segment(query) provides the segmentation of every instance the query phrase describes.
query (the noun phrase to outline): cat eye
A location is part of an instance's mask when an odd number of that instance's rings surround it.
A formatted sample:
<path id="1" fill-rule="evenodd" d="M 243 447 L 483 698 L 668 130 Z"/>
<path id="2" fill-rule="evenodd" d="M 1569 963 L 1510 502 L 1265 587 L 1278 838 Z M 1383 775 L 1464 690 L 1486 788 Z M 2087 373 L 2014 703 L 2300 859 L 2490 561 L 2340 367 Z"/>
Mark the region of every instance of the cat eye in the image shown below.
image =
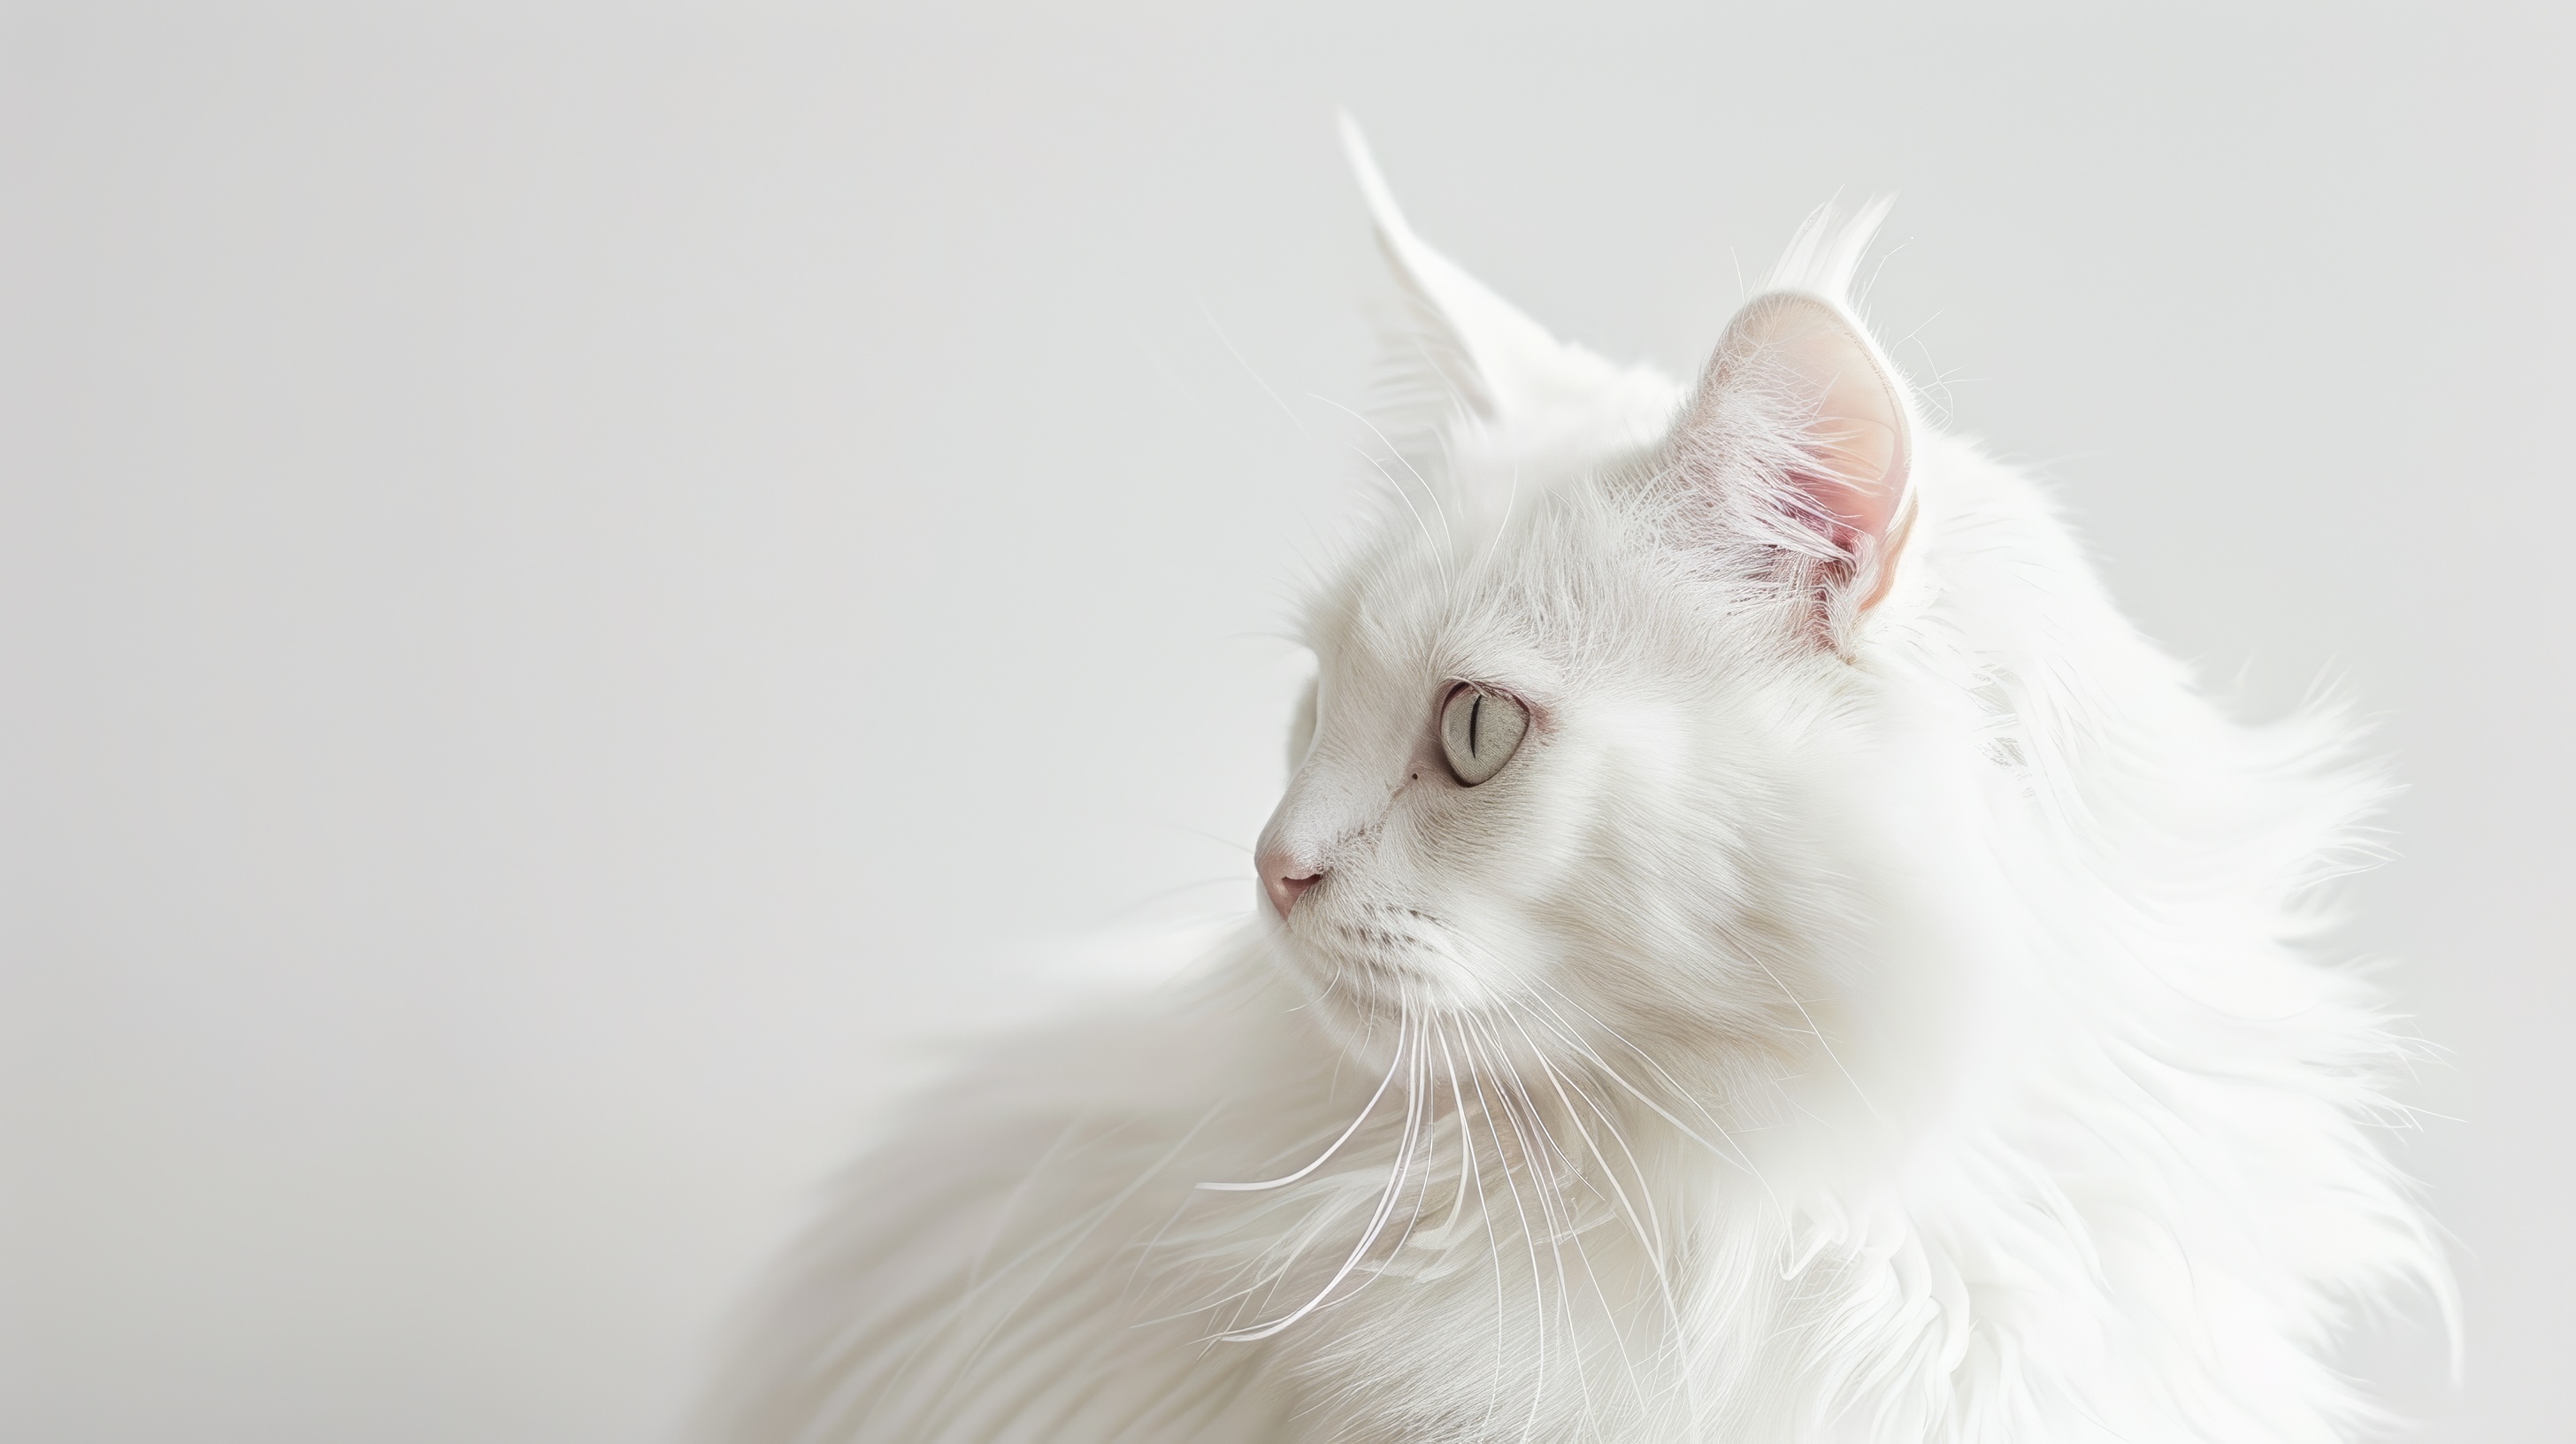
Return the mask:
<path id="1" fill-rule="evenodd" d="M 1529 721 L 1525 707 L 1510 698 L 1482 690 L 1469 683 L 1454 687 L 1444 704 L 1440 721 L 1441 741 L 1451 770 L 1461 784 L 1472 787 L 1491 779 L 1509 760 L 1525 736 Z"/>

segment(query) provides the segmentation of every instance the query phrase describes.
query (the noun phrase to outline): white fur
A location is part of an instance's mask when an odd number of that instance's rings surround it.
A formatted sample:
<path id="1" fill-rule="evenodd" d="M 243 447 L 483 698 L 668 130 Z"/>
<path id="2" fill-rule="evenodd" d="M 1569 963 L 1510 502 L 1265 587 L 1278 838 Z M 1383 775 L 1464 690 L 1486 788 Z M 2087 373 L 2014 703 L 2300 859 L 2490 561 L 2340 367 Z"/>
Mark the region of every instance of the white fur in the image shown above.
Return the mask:
<path id="1" fill-rule="evenodd" d="M 2358 855 L 2355 829 L 2383 792 L 2331 715 L 2236 725 L 2118 615 L 2039 490 L 1960 439 L 1915 430 L 1908 530 L 1884 601 L 1812 615 L 1815 576 L 1779 567 L 1807 533 L 1777 524 L 1780 459 L 1801 419 L 1759 391 L 1725 405 L 1557 342 L 1412 236 L 1352 139 L 1403 302 L 1387 512 L 1312 609 L 1321 683 L 1298 726 L 1295 781 L 1272 829 L 1322 838 L 1330 870 L 1285 923 L 1266 909 L 1212 949 L 1190 987 L 1116 999 L 1008 1044 L 917 1106 L 853 1174 L 764 1300 L 709 1410 L 708 1437 L 734 1441 L 1478 1440 L 1727 1441 L 2326 1441 L 2352 1438 L 2374 1415 L 2329 1359 L 2340 1327 L 2403 1287 L 2450 1297 L 2431 1230 L 2371 1137 L 2398 1043 L 2370 986 L 2313 955 L 2319 885 Z M 1507 688 L 1538 720 L 1502 774 L 1473 790 L 1423 774 L 1428 711 L 1453 677 Z M 1876 213 L 1804 231 L 1774 284 L 1839 309 Z"/>

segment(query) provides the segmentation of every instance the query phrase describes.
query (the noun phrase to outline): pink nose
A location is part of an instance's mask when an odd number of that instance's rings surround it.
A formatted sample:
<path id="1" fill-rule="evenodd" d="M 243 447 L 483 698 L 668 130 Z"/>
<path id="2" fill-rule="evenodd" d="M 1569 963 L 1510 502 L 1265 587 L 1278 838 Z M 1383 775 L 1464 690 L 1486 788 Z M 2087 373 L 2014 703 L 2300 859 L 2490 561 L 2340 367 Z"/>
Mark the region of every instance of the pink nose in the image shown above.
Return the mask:
<path id="1" fill-rule="evenodd" d="M 1265 894 L 1283 920 L 1287 918 L 1301 896 L 1322 878 L 1321 870 L 1304 872 L 1283 852 L 1264 852 L 1255 861 Z"/>

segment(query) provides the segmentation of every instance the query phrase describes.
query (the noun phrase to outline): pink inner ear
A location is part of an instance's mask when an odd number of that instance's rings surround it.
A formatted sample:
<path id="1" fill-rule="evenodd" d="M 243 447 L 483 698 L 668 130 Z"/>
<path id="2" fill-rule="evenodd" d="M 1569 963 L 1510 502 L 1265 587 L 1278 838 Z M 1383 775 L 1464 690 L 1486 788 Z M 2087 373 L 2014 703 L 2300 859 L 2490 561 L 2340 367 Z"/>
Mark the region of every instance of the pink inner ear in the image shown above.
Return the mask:
<path id="1" fill-rule="evenodd" d="M 1890 532 L 1902 503 L 1910 462 L 1906 420 L 1901 398 L 1865 341 L 1833 307 L 1808 295 L 1780 294 L 1756 299 L 1733 323 L 1724 352 L 1733 364 L 1758 364 L 1777 369 L 1816 409 L 1801 441 L 1814 466 L 1796 469 L 1791 478 L 1814 505 L 1799 518 L 1856 560 L 1866 551 L 1876 551 L 1882 562 L 1877 584 L 1863 606 L 1877 602 L 1892 578 Z"/>

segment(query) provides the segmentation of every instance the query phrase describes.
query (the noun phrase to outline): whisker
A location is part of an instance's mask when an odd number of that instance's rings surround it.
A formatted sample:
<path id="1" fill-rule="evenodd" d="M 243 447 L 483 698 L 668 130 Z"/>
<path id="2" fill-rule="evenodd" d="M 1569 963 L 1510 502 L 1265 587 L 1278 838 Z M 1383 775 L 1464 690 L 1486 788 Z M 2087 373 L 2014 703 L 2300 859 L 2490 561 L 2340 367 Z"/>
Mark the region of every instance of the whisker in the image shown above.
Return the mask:
<path id="1" fill-rule="evenodd" d="M 1548 1228 L 1547 1246 L 1557 1265 L 1561 1311 L 1566 1290 L 1560 1241 L 1562 1229 L 1556 1208 L 1563 1202 L 1549 1181 L 1540 1175 L 1538 1162 L 1514 1104 L 1516 1095 L 1526 1100 L 1517 1070 L 1499 1043 L 1471 1017 L 1461 1017 L 1462 1027 L 1471 1030 L 1470 1036 L 1483 1035 L 1491 1050 L 1486 1055 L 1503 1101 L 1504 1115 L 1521 1147 L 1521 1155 L 1531 1174 L 1532 1190 Z M 1524 1232 L 1531 1258 L 1533 1316 L 1537 1322 L 1538 1356 L 1533 1368 L 1533 1392 L 1530 1413 L 1523 1428 L 1523 1441 L 1533 1438 L 1540 1417 L 1545 1386 L 1549 1312 L 1544 1291 L 1544 1276 L 1537 1253 L 1538 1239 L 1528 1231 L 1526 1211 L 1523 1212 Z M 1566 1311 L 1569 1342 L 1572 1337 L 1570 1311 Z M 1580 1378 L 1580 1355 L 1575 1360 L 1576 1373 Z"/>
<path id="2" fill-rule="evenodd" d="M 1360 1241 L 1326 1285 L 1295 1311 L 1270 1323 L 1228 1332 L 1217 1337 L 1229 1342 L 1256 1342 L 1273 1336 L 1316 1310 L 1357 1267 L 1381 1234 L 1401 1193 L 1404 1160 L 1410 1156 L 1416 1139 L 1419 1119 L 1418 1098 L 1409 1099 L 1403 1135 L 1397 1150 L 1397 1164 L 1391 1169 L 1388 1184 Z M 1397 1059 L 1401 1062 L 1412 1043 L 1413 1022 L 1409 1007 L 1399 1020 Z"/>
<path id="3" fill-rule="evenodd" d="M 1292 1184 L 1311 1174 L 1333 1156 L 1356 1133 L 1372 1113 L 1403 1065 L 1405 1056 L 1404 1042 L 1400 1036 L 1396 1054 L 1382 1082 L 1358 1115 L 1330 1147 L 1306 1166 L 1287 1176 L 1259 1182 L 1199 1182 L 1194 1187 L 1205 1191 L 1249 1192 L 1270 1190 Z"/>
<path id="4" fill-rule="evenodd" d="M 1440 562 L 1445 586 L 1454 592 L 1456 582 L 1450 573 L 1450 557 L 1456 547 L 1456 541 L 1437 488 L 1420 474 L 1401 448 L 1396 446 L 1370 418 L 1351 407 L 1314 393 L 1309 393 L 1311 398 L 1343 411 L 1369 429 L 1386 449 L 1415 479 L 1441 519 L 1443 545 L 1436 554 Z M 1384 475 L 1385 467 L 1363 450 L 1362 454 Z"/>
<path id="5" fill-rule="evenodd" d="M 1776 1206 L 1786 1209 L 1762 1173 L 1730 1133 L 1710 1117 L 1711 1129 L 1727 1140 L 1728 1147 L 1722 1149 L 1705 1139 L 1620 1073 L 1577 1035 L 1559 1013 L 1556 1018 L 1563 1029 L 1549 1028 L 1570 1045 L 1576 1047 L 1602 1070 L 1603 1075 L 1633 1096 L 1684 1135 L 1722 1159 L 1742 1168 L 1762 1186 Z M 1684 1099 L 1691 1096 L 1642 1050 L 1619 1038 Z M 1554 1014 L 1556 1009 L 1542 998 L 1534 1000 Z M 1693 1102 L 1704 1116 L 1708 1116 L 1706 1108 Z M 1615 1039 L 1619 1035 L 1602 1025 Z M 1582 1009 L 1569 998 L 1568 1005 Z"/>
<path id="6" fill-rule="evenodd" d="M 1475 1187 L 1478 1211 L 1489 1243 L 1489 1260 L 1495 1288 L 1495 1357 L 1487 1411 L 1479 1426 L 1480 1433 L 1499 1407 L 1501 1383 L 1505 1369 L 1504 1336 L 1500 1326 L 1506 1307 L 1499 1239 L 1495 1233 L 1491 1207 L 1482 1183 L 1481 1169 L 1468 1116 L 1466 1094 L 1461 1084 L 1447 1029 L 1434 1022 L 1456 1109 L 1462 1156 L 1459 1187 L 1462 1197 L 1471 1177 Z M 1475 1076 L 1470 1058 L 1470 1077 Z"/>
<path id="7" fill-rule="evenodd" d="M 1671 1282 L 1658 1222 L 1654 1222 L 1651 1185 L 1612 1118 L 1579 1085 L 1566 1079 L 1515 1018 L 1510 1019 L 1533 1049 L 1533 1055 L 1565 1109 L 1565 1116 L 1600 1169 L 1631 1229 L 1648 1253 L 1669 1333 L 1667 1346 L 1678 1350 L 1684 1325 Z M 1567 1091 L 1569 1087 L 1593 1112 L 1618 1145 L 1638 1183 L 1638 1198 L 1645 1200 L 1644 1217 L 1588 1129 Z M 1619 1343 L 1623 1368 L 1641 1404 L 1651 1398 L 1629 1349 L 1627 1335 L 1613 1319 L 1612 1330 Z M 1577 1252 L 1597 1291 L 1606 1297 L 1579 1232 L 1573 1237 Z M 1687 1369 L 1679 1370 L 1687 1387 Z"/>
<path id="8" fill-rule="evenodd" d="M 1538 1320 L 1530 1412 L 1523 1431 L 1524 1441 L 1533 1435 L 1539 1417 L 1545 1385 L 1548 1340 L 1542 1276 L 1536 1252 L 1536 1240 L 1508 1150 L 1495 1123 L 1492 1100 L 1484 1085 L 1490 1070 L 1490 1058 L 1486 1068 L 1469 1070 L 1478 1092 L 1480 1114 L 1484 1118 L 1521 1225 L 1521 1231 L 1529 1256 L 1534 1317 Z M 1460 1043 L 1479 1056 L 1483 1052 L 1465 1018 L 1460 1019 Z M 1501 1087 L 1502 1078 L 1495 1076 L 1497 1091 Z"/>

